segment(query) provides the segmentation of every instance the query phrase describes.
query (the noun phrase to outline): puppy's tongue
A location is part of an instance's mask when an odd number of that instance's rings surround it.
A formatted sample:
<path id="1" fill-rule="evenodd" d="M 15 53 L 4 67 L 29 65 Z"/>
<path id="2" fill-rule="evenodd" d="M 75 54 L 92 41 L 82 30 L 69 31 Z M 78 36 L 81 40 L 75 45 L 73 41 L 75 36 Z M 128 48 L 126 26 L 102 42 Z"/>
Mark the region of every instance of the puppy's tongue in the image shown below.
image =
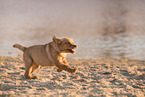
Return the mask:
<path id="1" fill-rule="evenodd" d="M 75 49 L 69 49 L 67 50 L 71 53 L 74 53 L 75 51 Z"/>
<path id="2" fill-rule="evenodd" d="M 72 49 L 71 52 L 73 55 L 75 53 L 75 49 Z"/>
<path id="3" fill-rule="evenodd" d="M 72 49 L 73 53 L 75 50 L 76 49 Z"/>

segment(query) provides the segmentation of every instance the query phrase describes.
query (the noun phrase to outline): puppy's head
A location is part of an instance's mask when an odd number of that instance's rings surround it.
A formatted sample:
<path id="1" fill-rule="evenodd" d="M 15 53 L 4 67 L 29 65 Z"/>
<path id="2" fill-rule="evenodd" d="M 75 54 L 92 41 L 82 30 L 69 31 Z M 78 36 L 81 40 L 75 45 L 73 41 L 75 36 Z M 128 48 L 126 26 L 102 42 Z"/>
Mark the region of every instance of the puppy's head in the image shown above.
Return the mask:
<path id="1" fill-rule="evenodd" d="M 56 36 L 53 37 L 53 42 L 55 42 L 56 43 L 58 48 L 60 51 L 60 52 L 65 53 L 70 53 L 74 54 L 75 52 L 76 47 L 77 48 L 76 44 L 74 43 L 72 39 L 68 38 L 64 38 L 62 39 L 56 38 Z"/>

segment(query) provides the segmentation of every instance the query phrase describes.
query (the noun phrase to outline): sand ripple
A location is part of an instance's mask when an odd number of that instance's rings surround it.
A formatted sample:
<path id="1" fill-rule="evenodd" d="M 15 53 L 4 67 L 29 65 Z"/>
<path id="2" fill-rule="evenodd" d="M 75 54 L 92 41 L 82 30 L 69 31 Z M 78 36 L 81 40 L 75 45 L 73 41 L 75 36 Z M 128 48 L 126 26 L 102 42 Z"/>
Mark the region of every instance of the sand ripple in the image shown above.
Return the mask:
<path id="1" fill-rule="evenodd" d="M 21 58 L 13 57 L 0 57 L 0 96 L 19 96 L 17 97 L 26 96 L 59 96 L 65 96 L 69 97 L 71 96 L 76 97 L 82 96 L 80 97 L 87 96 L 91 97 L 98 96 L 122 96 L 137 97 L 141 97 L 145 96 L 145 61 L 141 60 L 118 59 L 104 59 L 100 60 L 96 59 L 69 59 L 70 65 L 73 66 L 77 66 L 79 71 L 75 74 L 70 74 L 64 71 L 65 72 L 58 73 L 56 67 L 39 68 L 33 75 L 37 75 L 39 79 L 33 80 L 26 80 L 23 75 L 25 70 L 24 65 L 24 64 Z"/>

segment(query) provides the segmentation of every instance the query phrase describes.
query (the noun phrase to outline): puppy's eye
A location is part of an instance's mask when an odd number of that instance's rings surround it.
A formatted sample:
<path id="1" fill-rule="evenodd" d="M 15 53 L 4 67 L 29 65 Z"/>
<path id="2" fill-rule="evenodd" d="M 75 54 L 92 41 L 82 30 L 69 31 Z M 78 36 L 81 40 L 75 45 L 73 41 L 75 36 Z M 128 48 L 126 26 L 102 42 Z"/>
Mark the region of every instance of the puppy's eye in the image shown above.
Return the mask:
<path id="1" fill-rule="evenodd" d="M 70 45 L 71 43 L 70 42 L 66 43 Z"/>

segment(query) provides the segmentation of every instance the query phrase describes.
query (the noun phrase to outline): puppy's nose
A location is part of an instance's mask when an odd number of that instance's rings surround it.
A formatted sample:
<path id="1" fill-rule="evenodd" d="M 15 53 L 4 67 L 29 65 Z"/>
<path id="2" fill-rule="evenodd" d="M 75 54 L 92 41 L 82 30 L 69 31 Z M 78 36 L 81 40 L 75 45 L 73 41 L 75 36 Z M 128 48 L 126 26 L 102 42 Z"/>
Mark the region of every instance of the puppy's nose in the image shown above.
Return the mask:
<path id="1" fill-rule="evenodd" d="M 77 46 L 78 45 L 74 45 L 75 49 Z"/>

